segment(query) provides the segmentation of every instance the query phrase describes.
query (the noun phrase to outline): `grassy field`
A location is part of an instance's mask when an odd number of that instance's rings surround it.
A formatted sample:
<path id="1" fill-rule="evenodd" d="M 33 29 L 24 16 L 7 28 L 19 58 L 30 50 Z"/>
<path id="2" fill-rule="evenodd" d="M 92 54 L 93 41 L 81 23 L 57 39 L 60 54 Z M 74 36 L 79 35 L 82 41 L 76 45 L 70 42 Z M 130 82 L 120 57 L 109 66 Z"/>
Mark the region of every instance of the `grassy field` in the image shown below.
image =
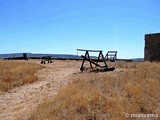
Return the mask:
<path id="1" fill-rule="evenodd" d="M 1 59 L 0 64 L 0 91 L 7 91 L 17 86 L 20 86 L 27 83 L 31 83 L 37 80 L 37 77 L 34 75 L 36 71 L 44 67 L 42 67 L 42 66 L 35 63 L 30 62 L 26 61 L 27 62 L 17 61 L 2 61 Z"/>
<path id="2" fill-rule="evenodd" d="M 59 93 L 53 98 L 48 98 L 44 103 L 40 104 L 35 112 L 31 115 L 30 120 L 45 120 L 43 119 L 52 120 L 104 120 L 108 119 L 117 120 L 122 120 L 126 119 L 125 117 L 125 113 L 134 114 L 159 114 L 160 117 L 160 63 L 141 62 L 143 63 L 134 63 L 118 62 L 113 65 L 118 69 L 114 72 L 96 73 L 88 73 L 74 74 L 70 79 L 74 81 L 65 87 L 66 88 L 61 89 Z M 132 118 L 130 119 L 136 119 Z"/>

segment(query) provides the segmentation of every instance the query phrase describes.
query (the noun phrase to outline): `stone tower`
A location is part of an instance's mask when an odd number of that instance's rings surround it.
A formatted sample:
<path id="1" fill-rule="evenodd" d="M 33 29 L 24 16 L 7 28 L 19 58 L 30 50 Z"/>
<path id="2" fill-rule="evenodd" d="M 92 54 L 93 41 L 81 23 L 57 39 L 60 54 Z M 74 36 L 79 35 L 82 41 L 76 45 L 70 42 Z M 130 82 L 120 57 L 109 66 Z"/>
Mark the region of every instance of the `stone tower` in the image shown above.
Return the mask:
<path id="1" fill-rule="evenodd" d="M 146 34 L 145 37 L 145 48 L 144 53 L 145 51 L 144 56 L 144 60 L 155 61 L 160 61 L 160 33 L 155 33 L 153 34 Z"/>

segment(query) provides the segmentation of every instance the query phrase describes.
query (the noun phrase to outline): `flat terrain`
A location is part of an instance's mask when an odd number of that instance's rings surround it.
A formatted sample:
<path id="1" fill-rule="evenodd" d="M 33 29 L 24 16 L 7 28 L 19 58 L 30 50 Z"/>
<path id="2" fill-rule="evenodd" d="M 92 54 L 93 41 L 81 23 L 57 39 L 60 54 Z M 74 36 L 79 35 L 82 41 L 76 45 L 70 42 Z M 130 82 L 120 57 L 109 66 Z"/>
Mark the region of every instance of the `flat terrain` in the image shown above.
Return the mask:
<path id="1" fill-rule="evenodd" d="M 0 94 L 0 120 L 13 120 L 20 116 L 24 119 L 28 119 L 29 114 L 34 110 L 36 106 L 37 106 L 41 103 L 48 97 L 54 96 L 60 88 L 68 83 L 70 79 L 69 79 L 72 74 L 77 72 L 79 71 L 79 67 L 81 63 L 76 61 L 54 61 L 54 63 L 50 64 L 44 64 L 45 68 L 44 68 L 36 73 L 37 77 L 38 75 L 39 80 L 33 83 L 19 87 L 13 89 L 7 92 L 1 93 Z M 38 60 L 38 62 L 36 61 L 38 64 L 39 62 Z"/>
<path id="2" fill-rule="evenodd" d="M 82 61 L 71 61 L 67 60 L 63 61 L 56 60 L 51 64 L 45 64 L 43 69 L 40 70 L 35 74 L 38 78 L 38 80 L 32 83 L 23 85 L 19 87 L 14 88 L 6 92 L 0 93 L 0 120 L 29 120 L 45 120 L 43 119 L 52 120 L 62 120 L 60 119 L 70 120 L 75 119 L 79 120 L 86 119 L 84 120 L 97 119 L 125 119 L 125 113 L 151 114 L 155 113 L 160 116 L 160 63 L 141 62 L 143 63 L 132 63 L 123 62 L 109 63 L 108 62 L 109 66 L 115 66 L 116 70 L 112 72 L 101 72 L 97 73 L 93 72 L 89 73 L 89 72 L 80 73 L 79 69 Z M 32 61 L 35 63 L 40 64 L 40 61 Z"/>

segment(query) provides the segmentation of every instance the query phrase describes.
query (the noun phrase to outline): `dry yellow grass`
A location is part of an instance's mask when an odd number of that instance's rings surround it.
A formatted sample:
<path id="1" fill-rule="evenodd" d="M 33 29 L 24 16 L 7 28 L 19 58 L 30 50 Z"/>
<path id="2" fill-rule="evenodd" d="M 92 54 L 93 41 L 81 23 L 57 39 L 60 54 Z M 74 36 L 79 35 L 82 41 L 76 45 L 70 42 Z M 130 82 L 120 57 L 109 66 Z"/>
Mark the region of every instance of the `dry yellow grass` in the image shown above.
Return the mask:
<path id="1" fill-rule="evenodd" d="M 27 62 L 17 61 L 0 61 L 0 91 L 7 91 L 14 87 L 19 86 L 20 86 L 27 83 L 31 83 L 37 80 L 37 77 L 34 75 L 36 71 L 42 68 L 42 66 L 35 63 L 29 62 L 25 61 Z"/>
<path id="2" fill-rule="evenodd" d="M 116 72 L 104 73 L 89 73 L 75 74 L 73 77 L 73 82 L 64 88 L 53 98 L 49 98 L 45 102 L 38 106 L 37 110 L 32 114 L 30 120 L 45 120 L 43 119 L 52 120 L 105 120 L 109 119 L 116 120 L 125 120 L 125 113 L 134 114 L 132 113 L 139 114 L 151 114 L 155 113 L 160 115 L 160 64 L 158 63 L 142 62 L 144 63 L 126 63 L 121 65 L 120 63 L 114 65 L 120 68 L 128 68 L 125 70 L 120 70 Z M 131 118 L 128 120 L 137 119 L 135 118 Z"/>

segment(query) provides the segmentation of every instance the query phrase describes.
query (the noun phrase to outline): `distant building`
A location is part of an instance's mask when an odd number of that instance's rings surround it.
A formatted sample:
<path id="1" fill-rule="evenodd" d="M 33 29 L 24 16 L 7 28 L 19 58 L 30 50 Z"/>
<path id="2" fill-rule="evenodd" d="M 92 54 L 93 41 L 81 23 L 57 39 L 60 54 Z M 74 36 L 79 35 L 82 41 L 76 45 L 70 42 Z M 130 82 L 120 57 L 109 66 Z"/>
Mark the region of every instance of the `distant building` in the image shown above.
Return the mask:
<path id="1" fill-rule="evenodd" d="M 144 53 L 145 51 L 144 56 L 144 60 L 155 61 L 160 61 L 160 33 L 155 33 L 153 34 L 146 34 L 145 37 L 145 48 Z"/>

